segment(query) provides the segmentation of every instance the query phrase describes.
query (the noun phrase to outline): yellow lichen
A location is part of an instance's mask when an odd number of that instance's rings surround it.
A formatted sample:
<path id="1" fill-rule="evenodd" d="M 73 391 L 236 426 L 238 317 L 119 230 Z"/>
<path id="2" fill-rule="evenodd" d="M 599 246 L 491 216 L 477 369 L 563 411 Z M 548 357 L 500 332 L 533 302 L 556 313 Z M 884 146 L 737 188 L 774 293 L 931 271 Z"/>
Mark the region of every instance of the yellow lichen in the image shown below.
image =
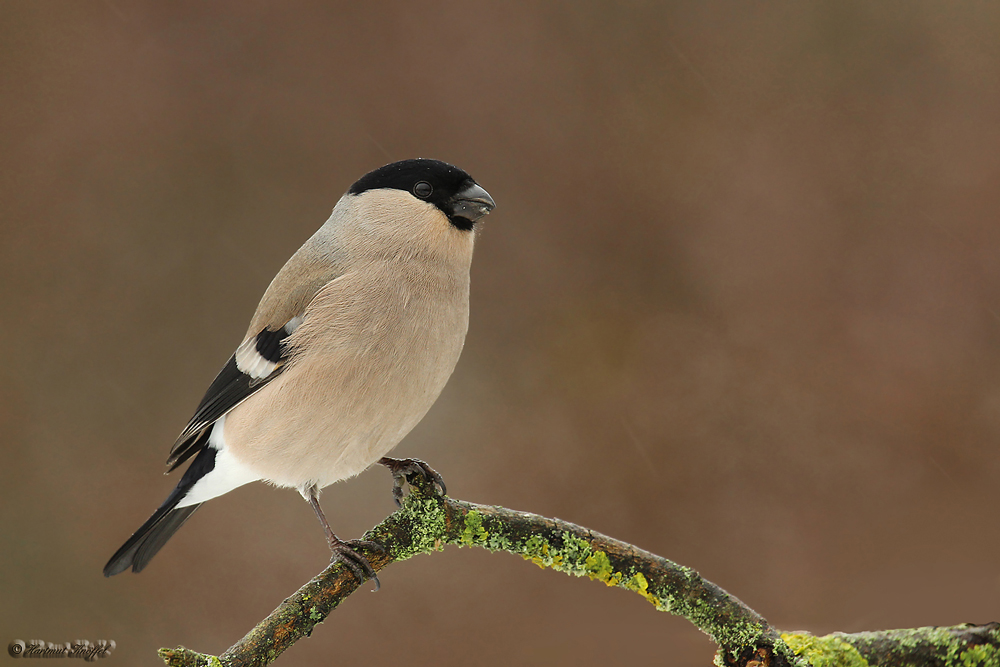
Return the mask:
<path id="1" fill-rule="evenodd" d="M 833 636 L 817 637 L 807 633 L 782 633 L 781 637 L 788 645 L 794 653 L 805 659 L 811 667 L 870 667 L 866 659 L 852 646 L 846 642 Z"/>

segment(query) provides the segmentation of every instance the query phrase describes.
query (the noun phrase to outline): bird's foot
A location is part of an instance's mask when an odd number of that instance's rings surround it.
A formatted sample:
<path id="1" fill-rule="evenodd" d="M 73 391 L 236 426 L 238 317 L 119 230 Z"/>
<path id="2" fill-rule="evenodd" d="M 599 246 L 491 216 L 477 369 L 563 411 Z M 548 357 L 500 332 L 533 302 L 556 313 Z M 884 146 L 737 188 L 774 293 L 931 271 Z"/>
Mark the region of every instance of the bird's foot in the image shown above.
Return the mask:
<path id="1" fill-rule="evenodd" d="M 440 489 L 442 495 L 446 494 L 447 490 L 442 476 L 425 462 L 414 458 L 399 459 L 384 457 L 377 462 L 388 468 L 393 477 L 394 483 L 392 493 L 396 505 L 402 507 L 403 489 L 404 482 L 412 481 L 415 475 L 420 475 L 425 482 L 436 484 Z"/>
<path id="2" fill-rule="evenodd" d="M 363 583 L 366 579 L 370 579 L 376 584 L 373 592 L 379 590 L 380 582 L 368 559 L 355 550 L 359 547 L 385 553 L 385 547 L 373 541 L 361 540 L 341 540 L 335 537 L 328 542 L 332 553 L 331 562 L 341 562 Z"/>

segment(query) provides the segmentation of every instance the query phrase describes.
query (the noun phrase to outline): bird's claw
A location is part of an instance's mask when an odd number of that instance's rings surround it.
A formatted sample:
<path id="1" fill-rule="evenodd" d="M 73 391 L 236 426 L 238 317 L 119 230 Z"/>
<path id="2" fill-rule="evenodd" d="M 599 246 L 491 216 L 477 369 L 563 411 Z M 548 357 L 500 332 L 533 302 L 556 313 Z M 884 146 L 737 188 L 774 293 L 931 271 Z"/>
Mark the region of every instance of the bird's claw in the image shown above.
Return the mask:
<path id="1" fill-rule="evenodd" d="M 384 457 L 378 462 L 389 469 L 393 477 L 394 482 L 392 492 L 394 501 L 398 507 L 402 507 L 403 491 L 404 483 L 411 481 L 414 475 L 420 475 L 425 482 L 432 483 L 439 487 L 442 495 L 447 495 L 447 488 L 441 475 L 422 460 L 413 458 L 399 459 Z"/>
<path id="2" fill-rule="evenodd" d="M 353 540 L 343 541 L 339 539 L 335 542 L 330 542 L 330 548 L 332 553 L 331 562 L 339 562 L 345 565 L 362 584 L 367 579 L 371 580 L 376 584 L 373 592 L 380 590 L 380 582 L 368 559 L 355 550 L 360 547 L 367 548 L 382 553 L 386 552 L 385 546 L 372 541 L 362 540 Z"/>

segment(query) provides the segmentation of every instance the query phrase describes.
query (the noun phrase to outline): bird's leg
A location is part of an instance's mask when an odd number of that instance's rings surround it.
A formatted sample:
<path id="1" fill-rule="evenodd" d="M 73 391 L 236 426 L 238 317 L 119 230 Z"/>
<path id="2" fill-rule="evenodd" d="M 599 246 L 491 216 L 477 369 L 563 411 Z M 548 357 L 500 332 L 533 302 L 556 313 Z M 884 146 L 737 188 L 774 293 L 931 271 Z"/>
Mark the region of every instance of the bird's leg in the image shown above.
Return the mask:
<path id="1" fill-rule="evenodd" d="M 366 577 L 374 581 L 376 592 L 380 587 L 380 582 L 374 570 L 367 559 L 356 551 L 354 547 L 363 546 L 384 552 L 385 548 L 381 545 L 372 541 L 358 540 L 345 541 L 336 536 L 329 524 L 322 510 L 318 500 L 318 490 L 315 484 L 306 489 L 305 495 L 324 529 L 328 543 L 332 553 L 332 561 L 339 561 L 349 568 L 362 583 Z"/>
<path id="2" fill-rule="evenodd" d="M 439 473 L 423 461 L 415 458 L 398 459 L 387 457 L 380 458 L 378 463 L 388 468 L 393 477 L 394 483 L 392 492 L 395 503 L 401 507 L 403 495 L 403 485 L 411 475 L 420 474 L 426 482 L 432 482 L 440 488 L 442 495 L 446 495 L 447 491 L 443 478 Z"/>

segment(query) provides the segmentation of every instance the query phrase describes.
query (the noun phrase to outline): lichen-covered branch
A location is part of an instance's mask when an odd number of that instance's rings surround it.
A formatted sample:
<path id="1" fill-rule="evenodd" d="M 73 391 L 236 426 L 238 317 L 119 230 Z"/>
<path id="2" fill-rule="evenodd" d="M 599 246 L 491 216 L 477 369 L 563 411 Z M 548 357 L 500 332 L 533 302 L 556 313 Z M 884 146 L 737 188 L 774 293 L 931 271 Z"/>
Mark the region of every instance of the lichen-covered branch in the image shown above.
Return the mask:
<path id="1" fill-rule="evenodd" d="M 839 667 L 903 667 L 914 666 L 937 667 L 1000 667 L 1000 622 L 982 625 L 964 624 L 952 627 L 930 627 L 849 634 L 835 633 L 822 637 L 815 637 L 806 633 L 782 633 L 782 638 L 811 665 L 835 665 Z"/>
<path id="2" fill-rule="evenodd" d="M 787 665 L 884 665 L 889 666 L 920 665 L 1000 667 L 1000 625 L 972 626 L 833 635 L 819 638 L 803 633 L 780 634 L 765 619 L 738 600 L 691 569 L 635 547 L 571 523 L 495 506 L 485 506 L 435 495 L 419 481 L 400 509 L 363 536 L 387 547 L 384 553 L 360 549 L 377 572 L 393 562 L 441 549 L 446 545 L 475 546 L 517 554 L 539 565 L 633 591 L 661 610 L 682 616 L 711 636 L 720 648 L 716 663 L 741 667 L 783 667 Z M 297 640 L 308 634 L 360 585 L 348 568 L 336 562 L 307 583 L 232 647 L 218 657 L 183 649 L 160 649 L 160 655 L 170 667 L 262 667 L 269 664 Z"/>

